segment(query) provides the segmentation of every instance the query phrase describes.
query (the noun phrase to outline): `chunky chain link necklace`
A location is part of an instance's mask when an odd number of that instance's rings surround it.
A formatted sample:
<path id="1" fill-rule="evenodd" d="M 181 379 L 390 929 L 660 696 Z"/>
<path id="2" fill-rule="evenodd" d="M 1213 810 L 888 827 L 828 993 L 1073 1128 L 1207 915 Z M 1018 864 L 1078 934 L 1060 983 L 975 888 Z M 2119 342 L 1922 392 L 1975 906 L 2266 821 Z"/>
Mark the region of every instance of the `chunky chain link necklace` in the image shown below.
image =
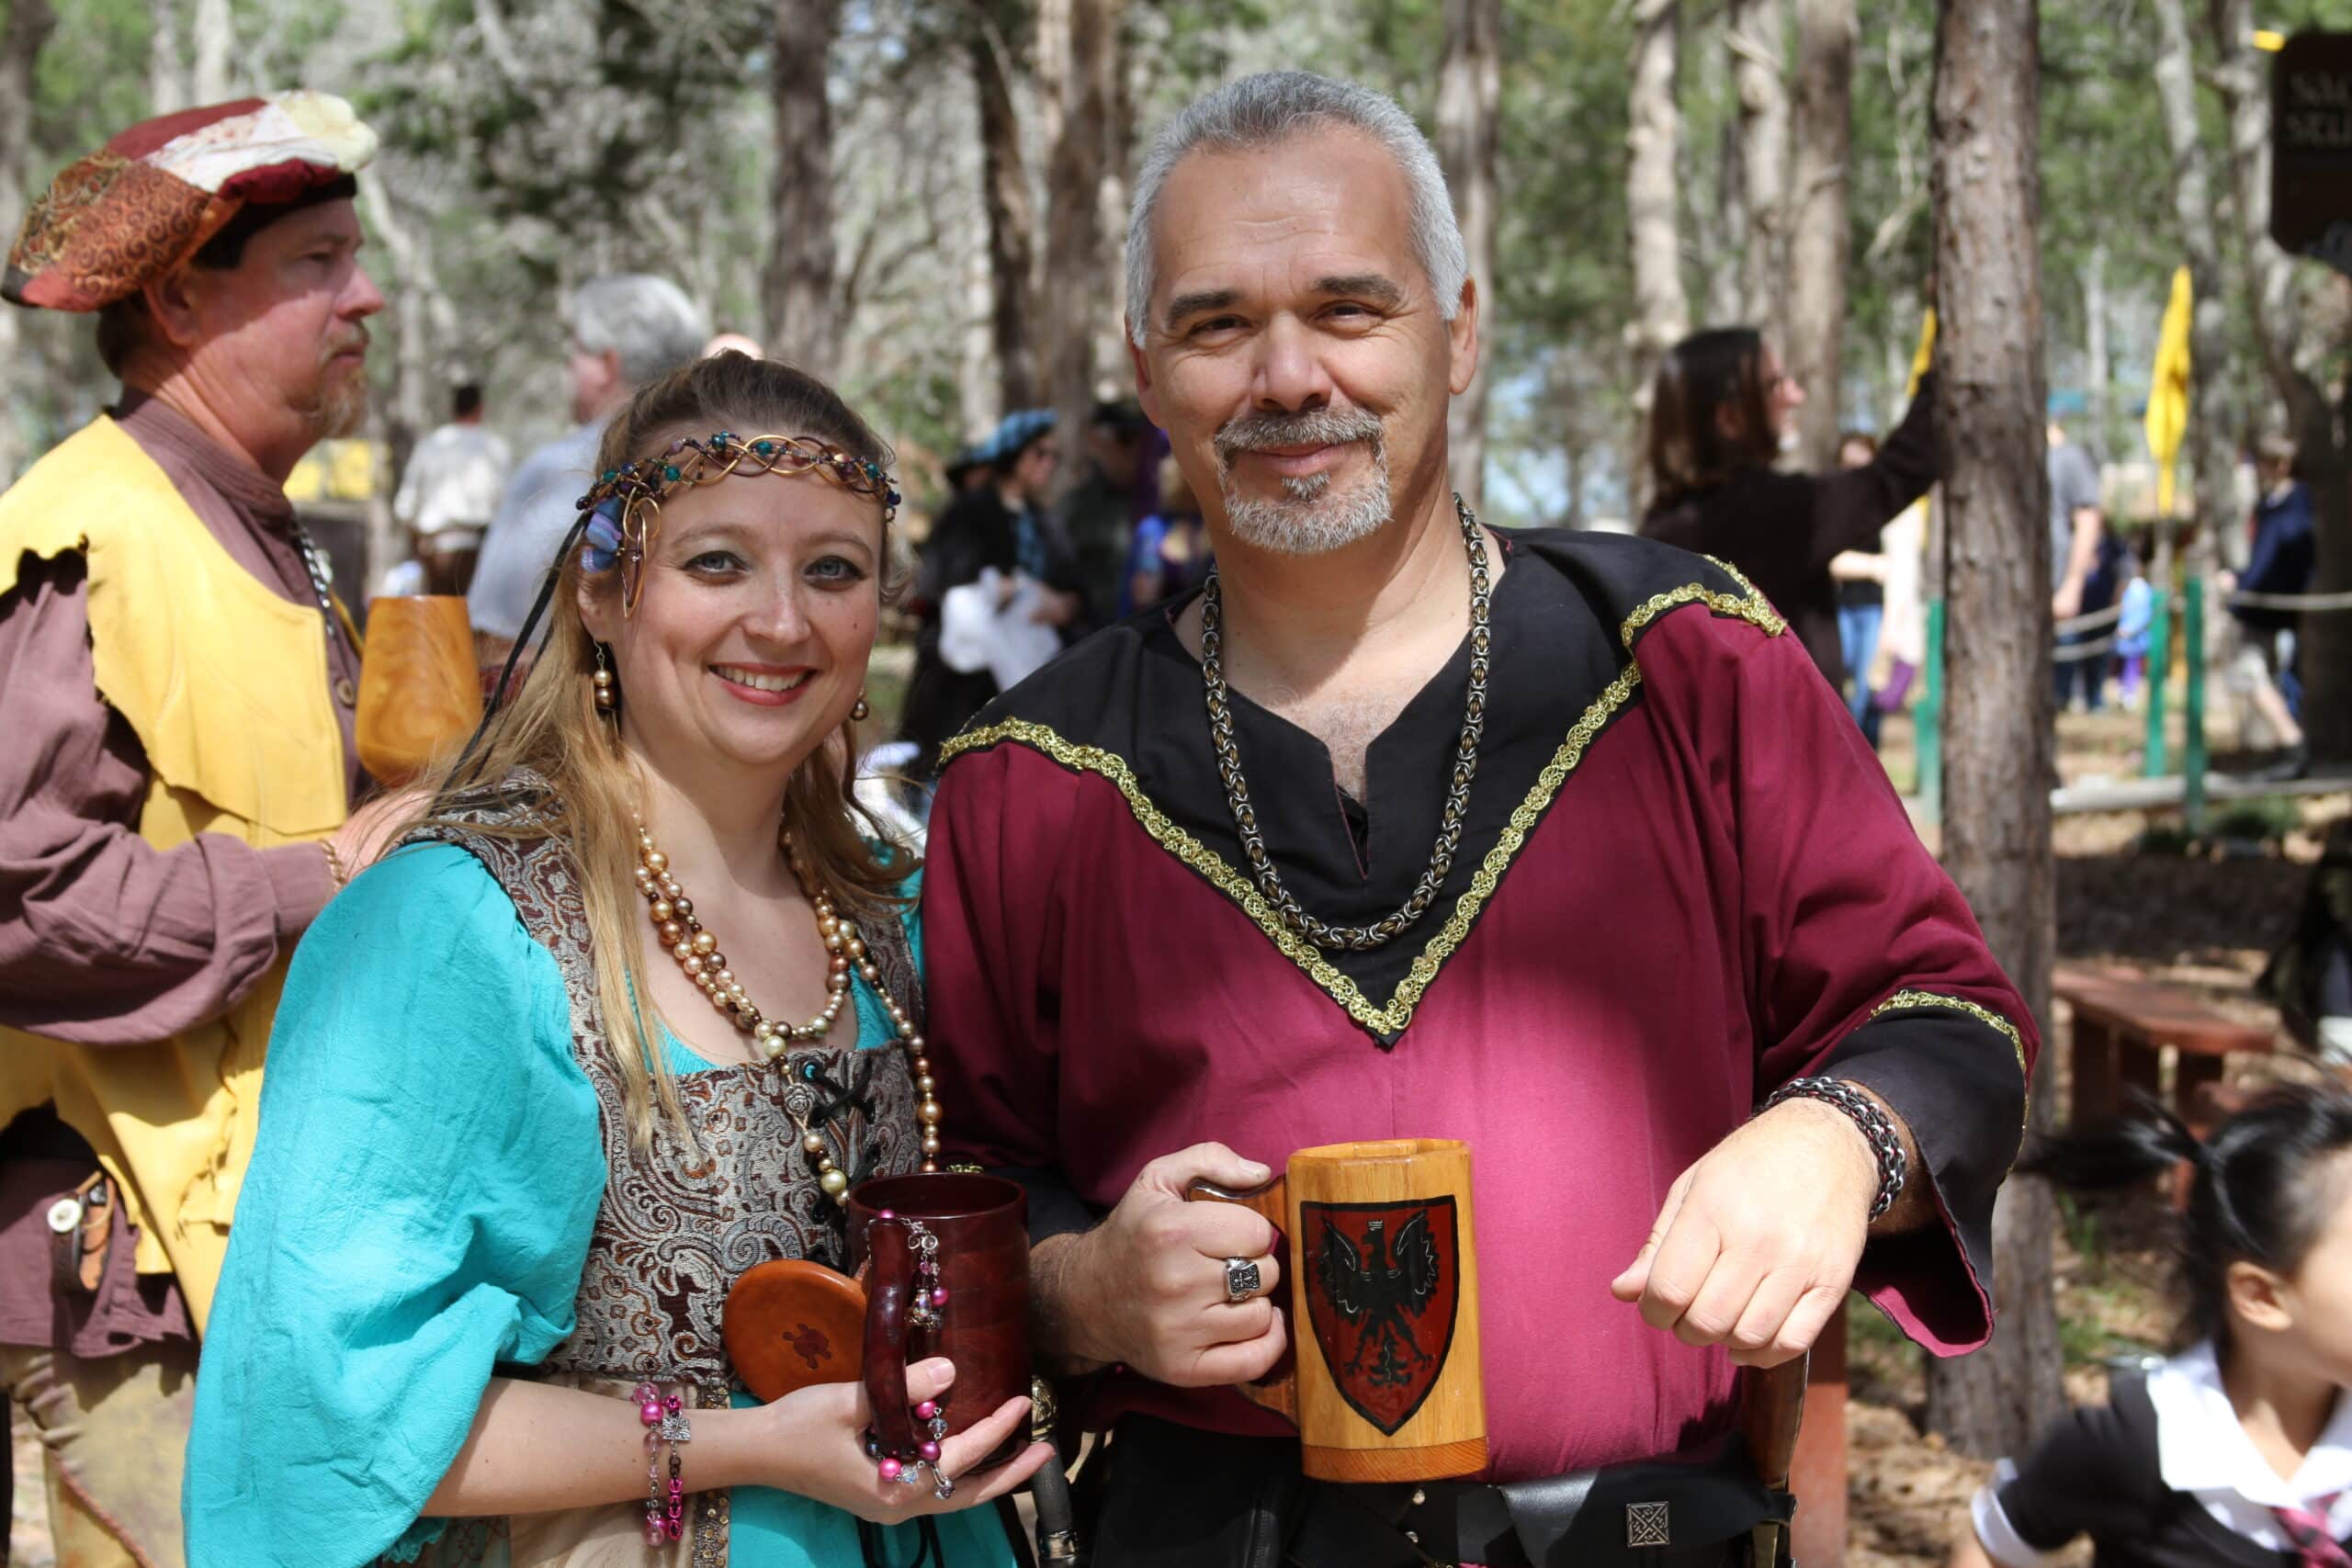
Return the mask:
<path id="1" fill-rule="evenodd" d="M 1483 729 L 1490 643 L 1488 558 L 1478 521 L 1457 493 L 1453 499 L 1470 564 L 1471 666 L 1464 716 L 1436 841 L 1428 865 L 1403 907 L 1374 925 L 1356 927 L 1332 926 L 1307 913 L 1281 880 L 1264 845 L 1242 770 L 1221 658 L 1221 590 L 1214 563 L 1202 589 L 1202 665 L 1210 732 L 1227 799 L 1238 837 L 1261 892 L 1288 929 L 1321 948 L 1362 952 L 1376 949 L 1412 927 L 1428 909 L 1449 874 L 1459 845 Z"/>
<path id="2" fill-rule="evenodd" d="M 321 553 L 299 516 L 289 517 L 290 530 L 324 617 L 326 639 L 330 649 L 343 635 L 340 620 L 322 565 Z"/>

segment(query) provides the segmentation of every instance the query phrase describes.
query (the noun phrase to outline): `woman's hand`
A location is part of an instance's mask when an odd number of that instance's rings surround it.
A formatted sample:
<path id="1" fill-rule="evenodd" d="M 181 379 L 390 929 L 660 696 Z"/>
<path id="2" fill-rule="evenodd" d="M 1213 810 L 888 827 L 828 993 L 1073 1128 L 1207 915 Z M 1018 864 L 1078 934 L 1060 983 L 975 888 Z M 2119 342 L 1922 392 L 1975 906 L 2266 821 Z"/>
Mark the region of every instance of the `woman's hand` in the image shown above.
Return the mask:
<path id="1" fill-rule="evenodd" d="M 769 1405 L 775 1455 L 774 1475 L 765 1482 L 879 1523 L 961 1509 L 993 1500 L 1023 1484 L 1054 1452 L 1048 1443 L 1030 1442 L 1005 1464 L 966 1479 L 966 1472 L 1006 1439 L 1027 1417 L 1030 1401 L 1013 1397 L 970 1428 L 943 1441 L 938 1471 L 958 1483 L 950 1499 L 938 1499 L 928 1475 L 912 1483 L 882 1480 L 864 1444 L 872 1412 L 861 1382 L 814 1384 Z M 950 1360 L 934 1358 L 909 1365 L 905 1382 L 910 1402 L 938 1398 L 952 1385 L 955 1374 Z"/>

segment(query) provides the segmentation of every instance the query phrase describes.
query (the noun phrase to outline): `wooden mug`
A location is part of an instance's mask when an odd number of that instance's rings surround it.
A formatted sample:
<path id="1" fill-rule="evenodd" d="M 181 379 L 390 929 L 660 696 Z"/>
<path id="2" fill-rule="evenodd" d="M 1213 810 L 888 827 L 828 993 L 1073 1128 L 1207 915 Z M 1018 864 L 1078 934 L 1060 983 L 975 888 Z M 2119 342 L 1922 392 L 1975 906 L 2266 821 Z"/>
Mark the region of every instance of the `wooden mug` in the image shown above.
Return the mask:
<path id="1" fill-rule="evenodd" d="M 357 696 L 355 728 L 357 753 L 370 775 L 389 788 L 406 784 L 461 746 L 481 721 L 483 699 L 466 600 L 459 596 L 380 596 L 369 602 L 367 646 Z"/>
<path id="2" fill-rule="evenodd" d="M 1300 1429 L 1305 1472 L 1320 1480 L 1353 1483 L 1434 1480 L 1476 1473 L 1487 1461 L 1468 1145 L 1453 1140 L 1405 1139 L 1327 1145 L 1292 1154 L 1283 1175 L 1257 1189 L 1235 1192 L 1195 1180 L 1186 1197 L 1238 1202 L 1267 1217 L 1286 1243 L 1284 1284 L 1291 1299 L 1292 1370 L 1238 1388 L 1246 1397 L 1291 1419 Z"/>
<path id="3" fill-rule="evenodd" d="M 944 1401 L 951 1437 L 1030 1390 L 1026 1194 L 1015 1182 L 977 1173 L 945 1172 L 880 1178 L 864 1182 L 848 1194 L 850 1276 L 808 1259 L 772 1260 L 747 1269 L 729 1293 L 721 1329 L 729 1358 L 751 1393 L 766 1404 L 814 1383 L 863 1380 L 885 1445 L 905 1452 L 916 1447 L 905 1391 L 905 1365 L 930 1355 L 946 1356 L 956 1366 L 956 1380 Z M 938 1281 L 949 1293 L 937 1330 L 910 1332 L 907 1311 L 917 1277 L 908 1220 L 918 1221 L 937 1241 Z M 1026 1439 L 1019 1427 L 981 1466 L 1010 1460 Z"/>

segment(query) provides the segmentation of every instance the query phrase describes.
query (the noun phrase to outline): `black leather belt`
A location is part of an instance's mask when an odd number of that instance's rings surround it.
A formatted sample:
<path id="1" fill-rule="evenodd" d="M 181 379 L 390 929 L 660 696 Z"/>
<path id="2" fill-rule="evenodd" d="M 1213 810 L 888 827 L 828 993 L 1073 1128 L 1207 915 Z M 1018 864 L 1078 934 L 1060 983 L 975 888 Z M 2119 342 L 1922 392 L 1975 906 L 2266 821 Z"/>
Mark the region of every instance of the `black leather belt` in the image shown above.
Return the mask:
<path id="1" fill-rule="evenodd" d="M 1410 1568 L 1466 1562 L 1498 1568 L 1602 1568 L 1618 1563 L 1647 1568 L 1706 1568 L 1746 1563 L 1754 1525 L 1790 1519 L 1792 1501 L 1762 1486 L 1737 1441 L 1729 1438 L 1701 1452 L 1499 1485 L 1464 1482 L 1340 1486 L 1300 1477 L 1295 1441 L 1228 1438 L 1132 1416 L 1116 1429 L 1106 1500 L 1095 1525 L 1095 1568 Z"/>

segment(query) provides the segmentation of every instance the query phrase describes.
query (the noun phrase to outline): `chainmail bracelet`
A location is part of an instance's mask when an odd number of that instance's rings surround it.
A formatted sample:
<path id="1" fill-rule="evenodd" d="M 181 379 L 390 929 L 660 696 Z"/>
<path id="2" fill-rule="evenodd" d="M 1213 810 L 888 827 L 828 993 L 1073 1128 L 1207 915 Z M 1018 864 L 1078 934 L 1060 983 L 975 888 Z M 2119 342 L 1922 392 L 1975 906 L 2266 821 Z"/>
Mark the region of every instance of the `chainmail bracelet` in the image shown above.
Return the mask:
<path id="1" fill-rule="evenodd" d="M 1799 1077 L 1782 1086 L 1766 1100 L 1761 1110 L 1767 1111 L 1787 1100 L 1799 1098 L 1814 1100 L 1834 1107 L 1856 1122 L 1873 1152 L 1879 1178 L 1878 1189 L 1867 1218 L 1875 1222 L 1891 1209 L 1906 1182 L 1907 1164 L 1900 1139 L 1891 1121 L 1876 1101 L 1842 1079 L 1821 1077 Z"/>

